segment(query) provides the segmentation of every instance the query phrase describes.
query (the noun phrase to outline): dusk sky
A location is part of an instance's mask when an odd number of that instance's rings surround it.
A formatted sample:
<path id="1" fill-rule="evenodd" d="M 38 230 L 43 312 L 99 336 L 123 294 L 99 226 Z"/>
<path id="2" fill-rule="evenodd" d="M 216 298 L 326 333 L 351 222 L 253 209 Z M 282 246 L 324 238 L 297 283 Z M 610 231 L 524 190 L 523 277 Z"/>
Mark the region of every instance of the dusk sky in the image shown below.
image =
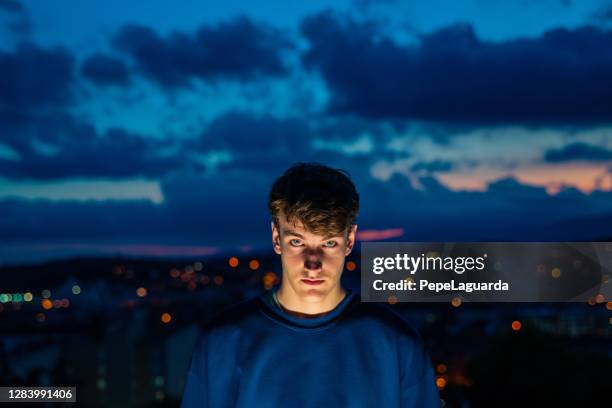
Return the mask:
<path id="1" fill-rule="evenodd" d="M 0 1 L 0 265 L 84 254 L 193 255 L 271 250 L 266 203 L 270 185 L 290 164 L 313 160 L 349 171 L 360 193 L 359 238 L 404 241 L 558 241 L 611 239 L 612 231 L 612 2 L 593 0 L 427 0 L 262 2 L 80 1 Z"/>

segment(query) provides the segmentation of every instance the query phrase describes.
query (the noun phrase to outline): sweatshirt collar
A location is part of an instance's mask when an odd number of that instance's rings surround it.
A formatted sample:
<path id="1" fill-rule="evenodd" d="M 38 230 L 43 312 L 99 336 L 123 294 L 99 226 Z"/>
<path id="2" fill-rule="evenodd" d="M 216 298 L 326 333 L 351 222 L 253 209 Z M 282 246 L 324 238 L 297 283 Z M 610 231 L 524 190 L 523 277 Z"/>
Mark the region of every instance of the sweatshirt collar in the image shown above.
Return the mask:
<path id="1" fill-rule="evenodd" d="M 341 318 L 345 311 L 347 311 L 358 299 L 351 289 L 345 288 L 346 294 L 340 303 L 333 309 L 324 315 L 312 318 L 301 318 L 290 314 L 280 309 L 273 298 L 273 294 L 280 287 L 277 285 L 262 294 L 260 298 L 263 304 L 263 311 L 267 316 L 284 325 L 294 329 L 315 329 L 329 326 Z"/>

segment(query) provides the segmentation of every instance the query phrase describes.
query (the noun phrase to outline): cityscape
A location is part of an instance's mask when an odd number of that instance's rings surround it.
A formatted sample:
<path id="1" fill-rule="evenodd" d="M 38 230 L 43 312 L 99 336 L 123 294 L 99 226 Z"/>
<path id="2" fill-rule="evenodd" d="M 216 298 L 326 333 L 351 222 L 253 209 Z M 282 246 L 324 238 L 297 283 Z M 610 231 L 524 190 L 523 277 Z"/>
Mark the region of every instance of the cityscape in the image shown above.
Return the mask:
<path id="1" fill-rule="evenodd" d="M 273 255 L 257 256 L 253 252 L 191 260 L 131 259 L 123 257 L 77 258 L 31 265 L 5 266 L 0 272 L 4 278 L 0 296 L 0 340 L 1 384 L 15 386 L 77 386 L 77 402 L 87 407 L 173 407 L 179 405 L 193 346 L 200 325 L 225 307 L 260 294 L 276 285 L 280 279 L 278 259 Z M 585 303 L 486 303 L 393 303 L 389 304 L 416 326 L 424 339 L 436 371 L 436 384 L 446 405 L 456 407 L 473 407 L 533 402 L 524 383 L 536 383 L 552 392 L 575 391 L 562 398 L 581 398 L 577 404 L 606 395 L 608 388 L 607 374 L 612 366 L 612 302 L 597 298 Z M 358 292 L 360 282 L 359 253 L 347 257 L 342 284 Z M 511 395 L 498 393 L 500 389 L 513 390 Z"/>

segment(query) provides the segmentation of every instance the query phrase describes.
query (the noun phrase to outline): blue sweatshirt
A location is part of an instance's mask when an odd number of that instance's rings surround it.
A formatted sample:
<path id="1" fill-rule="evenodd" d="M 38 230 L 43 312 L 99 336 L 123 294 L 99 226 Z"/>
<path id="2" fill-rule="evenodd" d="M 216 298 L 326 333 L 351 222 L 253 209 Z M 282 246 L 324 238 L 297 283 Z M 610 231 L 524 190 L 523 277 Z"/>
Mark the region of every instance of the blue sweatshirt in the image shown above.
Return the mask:
<path id="1" fill-rule="evenodd" d="M 213 407 L 441 407 L 430 359 L 417 332 L 402 317 L 385 305 L 373 303 L 361 303 L 359 296 L 350 291 L 335 309 L 322 316 L 306 319 L 287 314 L 274 302 L 271 290 L 256 298 L 242 302 L 222 312 L 201 330 L 194 349 L 183 397 L 181 408 Z"/>

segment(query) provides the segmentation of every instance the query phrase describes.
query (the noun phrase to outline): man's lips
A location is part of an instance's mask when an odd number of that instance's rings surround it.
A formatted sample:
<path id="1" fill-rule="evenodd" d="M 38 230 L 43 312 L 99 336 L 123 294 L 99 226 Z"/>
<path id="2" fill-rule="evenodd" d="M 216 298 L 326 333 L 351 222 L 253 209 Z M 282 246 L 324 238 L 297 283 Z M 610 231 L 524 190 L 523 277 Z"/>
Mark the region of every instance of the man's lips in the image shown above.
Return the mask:
<path id="1" fill-rule="evenodd" d="M 318 285 L 324 282 L 324 280 L 316 280 L 306 279 L 302 279 L 300 280 L 306 284 L 311 285 Z"/>

